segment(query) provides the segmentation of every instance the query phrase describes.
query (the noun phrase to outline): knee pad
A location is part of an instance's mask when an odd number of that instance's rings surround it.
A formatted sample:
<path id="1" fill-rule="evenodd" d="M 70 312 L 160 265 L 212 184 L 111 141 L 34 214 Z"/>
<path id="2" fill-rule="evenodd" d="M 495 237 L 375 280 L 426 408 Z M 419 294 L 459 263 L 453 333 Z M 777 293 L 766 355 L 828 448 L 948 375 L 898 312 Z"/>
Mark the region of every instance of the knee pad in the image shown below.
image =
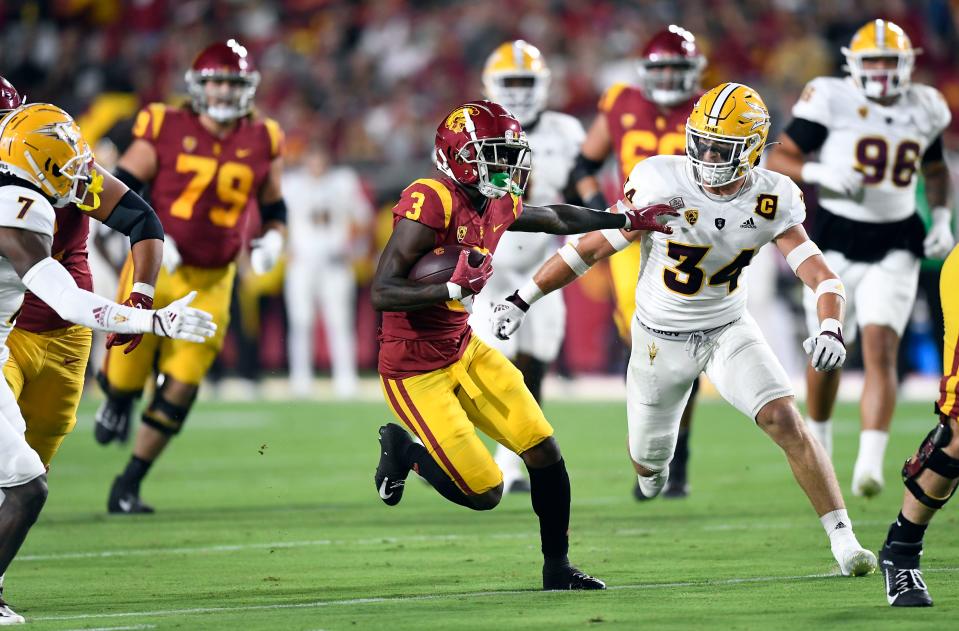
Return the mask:
<path id="1" fill-rule="evenodd" d="M 170 401 L 166 394 L 167 387 L 165 383 L 158 388 L 151 403 L 142 415 L 142 422 L 156 430 L 168 436 L 179 434 L 197 395 L 196 389 L 186 405 L 179 405 Z"/>
<path id="2" fill-rule="evenodd" d="M 902 470 L 902 474 L 905 486 L 919 502 L 930 508 L 937 509 L 941 508 L 955 494 L 955 488 L 946 498 L 937 498 L 927 495 L 919 484 L 918 479 L 922 472 L 927 469 L 951 480 L 959 479 L 959 460 L 948 455 L 941 449 L 951 442 L 953 433 L 948 423 L 948 418 L 941 416 L 939 424 L 930 432 L 921 444 L 916 454 L 906 461 Z"/>

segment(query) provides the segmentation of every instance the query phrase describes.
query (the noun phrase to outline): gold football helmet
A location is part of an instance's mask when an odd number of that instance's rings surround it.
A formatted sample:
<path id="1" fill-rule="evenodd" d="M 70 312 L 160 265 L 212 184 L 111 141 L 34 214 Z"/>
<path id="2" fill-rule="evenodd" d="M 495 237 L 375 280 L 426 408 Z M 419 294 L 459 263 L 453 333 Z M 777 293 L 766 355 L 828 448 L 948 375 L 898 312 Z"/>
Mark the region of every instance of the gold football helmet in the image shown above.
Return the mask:
<path id="1" fill-rule="evenodd" d="M 79 128 L 71 116 L 53 104 L 35 103 L 18 108 L 7 115 L 0 124 L 0 170 L 36 185 L 58 208 L 74 202 L 87 211 L 100 205 L 96 194 L 102 190 L 102 177 L 93 168 L 94 159 L 91 149 L 82 136 Z M 83 202 L 88 192 L 93 194 L 94 204 L 84 207 Z"/>
<path id="2" fill-rule="evenodd" d="M 486 97 L 508 109 L 523 126 L 533 123 L 547 105 L 550 76 L 550 72 L 539 50 L 534 46 L 523 40 L 515 40 L 502 44 L 494 50 L 485 63 L 482 78 Z"/>
<path id="3" fill-rule="evenodd" d="M 876 19 L 861 27 L 854 35 L 848 48 L 844 46 L 841 50 L 846 59 L 846 69 L 862 92 L 869 98 L 880 98 L 899 95 L 908 87 L 915 61 L 915 55 L 922 51 L 913 48 L 910 38 L 897 24 L 881 19 Z M 896 59 L 896 68 L 865 68 L 863 62 L 872 59 Z"/>
<path id="4" fill-rule="evenodd" d="M 715 187 L 726 185 L 747 175 L 750 169 L 758 164 L 768 136 L 770 125 L 768 110 L 759 94 L 749 87 L 738 83 L 724 83 L 709 90 L 696 102 L 686 124 L 686 154 L 691 163 L 696 179 L 701 185 Z"/>

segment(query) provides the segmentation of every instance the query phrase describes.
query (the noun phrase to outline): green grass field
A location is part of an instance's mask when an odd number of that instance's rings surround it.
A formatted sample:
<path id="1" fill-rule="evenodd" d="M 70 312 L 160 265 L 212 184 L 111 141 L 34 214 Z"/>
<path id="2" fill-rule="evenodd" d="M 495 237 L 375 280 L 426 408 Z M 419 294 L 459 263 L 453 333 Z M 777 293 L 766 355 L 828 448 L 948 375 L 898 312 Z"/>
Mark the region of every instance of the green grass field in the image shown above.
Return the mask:
<path id="1" fill-rule="evenodd" d="M 47 508 L 7 575 L 6 597 L 36 629 L 457 629 L 672 628 L 761 629 L 784 628 L 951 629 L 959 602 L 959 531 L 954 506 L 938 517 L 927 537 L 925 567 L 936 607 L 930 610 L 893 610 L 886 605 L 880 576 L 855 579 L 838 577 L 822 528 L 792 479 L 782 453 L 755 427 L 726 404 L 703 404 L 692 439 L 691 498 L 637 504 L 630 494 L 632 479 L 625 449 L 625 422 L 622 404 L 556 403 L 545 406 L 567 458 L 573 485 L 571 560 L 609 583 L 605 593 L 541 593 L 537 525 L 527 496 L 508 496 L 494 512 L 474 513 L 446 503 L 430 489 L 412 478 L 401 506 L 387 509 L 378 499 L 371 480 L 377 457 L 376 427 L 389 416 L 383 404 L 202 404 L 166 458 L 156 466 L 144 487 L 144 498 L 159 509 L 153 517 L 107 517 L 104 505 L 109 484 L 127 459 L 127 450 L 99 448 L 92 439 L 89 409 L 53 464 Z M 887 458 L 887 491 L 874 501 L 847 497 L 857 533 L 865 546 L 877 549 L 902 497 L 897 469 L 932 425 L 930 404 L 900 406 Z M 836 459 L 843 490 L 847 493 L 858 432 L 854 408 L 843 407 L 836 437 Z"/>

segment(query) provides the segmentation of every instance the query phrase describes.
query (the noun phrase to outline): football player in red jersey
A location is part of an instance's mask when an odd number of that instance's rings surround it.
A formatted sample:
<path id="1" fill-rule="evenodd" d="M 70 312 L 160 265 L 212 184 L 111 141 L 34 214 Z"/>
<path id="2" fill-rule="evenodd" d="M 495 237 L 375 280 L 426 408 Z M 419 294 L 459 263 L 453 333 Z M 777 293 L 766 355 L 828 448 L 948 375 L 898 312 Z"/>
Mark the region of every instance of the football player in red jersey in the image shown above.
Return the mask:
<path id="1" fill-rule="evenodd" d="M 148 335 L 133 351 L 110 348 L 98 380 L 108 397 L 96 413 L 95 437 L 102 445 L 126 437 L 133 406 L 156 366 L 158 377 L 155 395 L 143 413 L 130 461 L 114 482 L 107 502 L 110 513 L 150 513 L 153 509 L 140 501 L 140 483 L 173 436 L 181 430 L 206 372 L 221 349 L 228 322 L 236 256 L 240 249 L 248 213 L 258 207 L 263 225 L 262 235 L 252 243 L 251 260 L 254 271 L 262 274 L 276 266 L 284 245 L 286 209 L 281 192 L 283 134 L 276 122 L 251 112 L 259 75 L 247 50 L 233 39 L 204 48 L 185 75 L 193 105 L 182 109 L 153 103 L 139 113 L 133 129 L 134 141 L 118 162 L 118 177 L 136 191 L 149 182 L 151 200 L 165 229 L 164 261 L 156 287 L 155 305 L 163 305 L 189 287 L 199 291 L 194 305 L 212 313 L 219 327 L 217 335 L 203 344 L 179 344 Z M 131 291 L 130 261 L 121 274 L 121 295 Z"/>
<path id="2" fill-rule="evenodd" d="M 3 367 L 4 375 L 17 400 L 26 422 L 26 440 L 48 467 L 63 440 L 76 424 L 76 412 L 81 398 L 92 335 L 90 328 L 65 321 L 31 292 L 27 292 L 14 329 L 6 342 L 12 355 Z M 103 178 L 99 206 L 95 208 L 71 204 L 55 209 L 56 224 L 51 253 L 71 274 L 79 287 L 92 292 L 92 278 L 87 259 L 87 242 L 90 216 L 130 237 L 136 290 L 125 304 L 150 308 L 152 295 L 162 257 L 163 228 L 151 207 L 120 181 L 97 166 L 97 171 Z M 0 76 L 0 118 L 23 103 L 23 99 L 7 80 Z M 124 336 L 134 348 L 142 336 Z M 119 336 L 113 336 L 114 343 L 120 342 Z"/>
<path id="3" fill-rule="evenodd" d="M 685 123 L 689 112 L 702 93 L 700 82 L 706 60 L 697 47 L 694 36 L 682 27 L 671 25 L 652 37 L 643 49 L 639 66 L 639 81 L 637 87 L 619 82 L 608 89 L 599 102 L 599 114 L 590 126 L 573 174 L 578 192 L 588 207 L 603 208 L 607 206 L 596 175 L 609 155 L 615 155 L 621 179 L 624 183 L 635 165 L 649 156 L 663 154 L 685 154 Z M 635 289 L 640 267 L 640 245 L 636 242 L 609 259 L 616 305 L 614 317 L 621 338 L 627 346 L 631 343 L 630 327 L 636 304 Z M 698 386 L 697 380 L 683 415 L 679 438 L 671 466 L 671 476 L 661 496 L 675 498 L 688 496 L 687 470 L 689 429 Z M 636 485 L 633 495 L 639 500 L 647 499 Z"/>
<path id="4" fill-rule="evenodd" d="M 571 205 L 524 206 L 522 198 L 530 168 L 529 145 L 518 121 L 503 107 L 490 101 L 472 101 L 453 109 L 437 128 L 434 159 L 440 173 L 434 178 L 419 179 L 406 188 L 393 211 L 394 229 L 378 264 L 372 287 L 373 308 L 383 312 L 378 366 L 385 398 L 395 417 L 422 441 L 417 444 L 401 426 L 391 423 L 380 428 L 380 460 L 373 481 L 382 500 L 391 506 L 400 502 L 409 470 L 415 470 L 449 501 L 474 510 L 490 510 L 498 504 L 503 494 L 502 473 L 476 434 L 477 428 L 522 457 L 530 473 L 532 506 L 541 523 L 544 589 L 603 589 L 605 584 L 571 566 L 567 558 L 570 493 L 569 477 L 552 429 L 515 366 L 471 333 L 463 301 L 480 291 L 492 272 L 492 255 L 505 230 L 573 234 L 602 229 L 670 231 L 658 222 L 677 213 L 663 204 L 619 214 L 598 212 Z M 435 248 L 458 243 L 486 253 L 482 263 L 472 267 L 465 249 L 448 283 L 422 284 L 407 278 L 415 262 Z M 507 299 L 521 309 L 533 297 L 515 294 Z"/>

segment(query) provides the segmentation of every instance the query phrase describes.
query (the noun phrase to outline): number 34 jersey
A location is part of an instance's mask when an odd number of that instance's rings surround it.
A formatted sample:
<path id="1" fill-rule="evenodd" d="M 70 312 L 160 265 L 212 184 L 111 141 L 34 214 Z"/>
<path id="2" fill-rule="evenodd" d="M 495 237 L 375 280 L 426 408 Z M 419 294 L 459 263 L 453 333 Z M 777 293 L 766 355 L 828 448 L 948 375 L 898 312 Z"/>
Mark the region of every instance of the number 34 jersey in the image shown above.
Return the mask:
<path id="1" fill-rule="evenodd" d="M 635 166 L 625 186 L 627 197 L 638 207 L 659 203 L 669 204 L 680 213 L 668 222 L 674 234 L 651 232 L 642 237 L 642 261 L 636 291 L 636 313 L 642 323 L 653 329 L 672 332 L 690 332 L 718 327 L 741 318 L 746 308 L 746 268 L 760 248 L 805 219 L 805 207 L 801 191 L 788 177 L 762 168 L 754 168 L 748 176 L 746 188 L 733 199 L 721 201 L 710 198 L 694 180 L 689 163 L 684 156 L 653 156 Z"/>
<path id="2" fill-rule="evenodd" d="M 884 223 L 905 219 L 915 212 L 916 175 L 924 152 L 951 122 L 951 114 L 941 93 L 930 86 L 912 84 L 892 105 L 884 106 L 866 98 L 849 78 L 819 77 L 808 83 L 792 111 L 794 117 L 817 123 L 827 128 L 828 134 L 820 150 L 819 161 L 838 171 L 860 170 L 864 176 L 864 190 L 851 198 L 820 188 L 820 202 L 823 207 L 835 214 L 857 221 Z"/>
<path id="3" fill-rule="evenodd" d="M 259 191 L 269 172 L 271 163 L 282 151 L 283 134 L 276 121 L 248 116 L 239 120 L 236 127 L 223 138 L 215 137 L 201 125 L 198 115 L 189 109 L 151 103 L 139 113 L 132 134 L 152 144 L 157 152 L 157 171 L 150 190 L 150 199 L 167 234 L 174 239 L 186 265 L 204 268 L 224 267 L 233 261 L 241 246 L 249 209 L 256 208 Z"/>

